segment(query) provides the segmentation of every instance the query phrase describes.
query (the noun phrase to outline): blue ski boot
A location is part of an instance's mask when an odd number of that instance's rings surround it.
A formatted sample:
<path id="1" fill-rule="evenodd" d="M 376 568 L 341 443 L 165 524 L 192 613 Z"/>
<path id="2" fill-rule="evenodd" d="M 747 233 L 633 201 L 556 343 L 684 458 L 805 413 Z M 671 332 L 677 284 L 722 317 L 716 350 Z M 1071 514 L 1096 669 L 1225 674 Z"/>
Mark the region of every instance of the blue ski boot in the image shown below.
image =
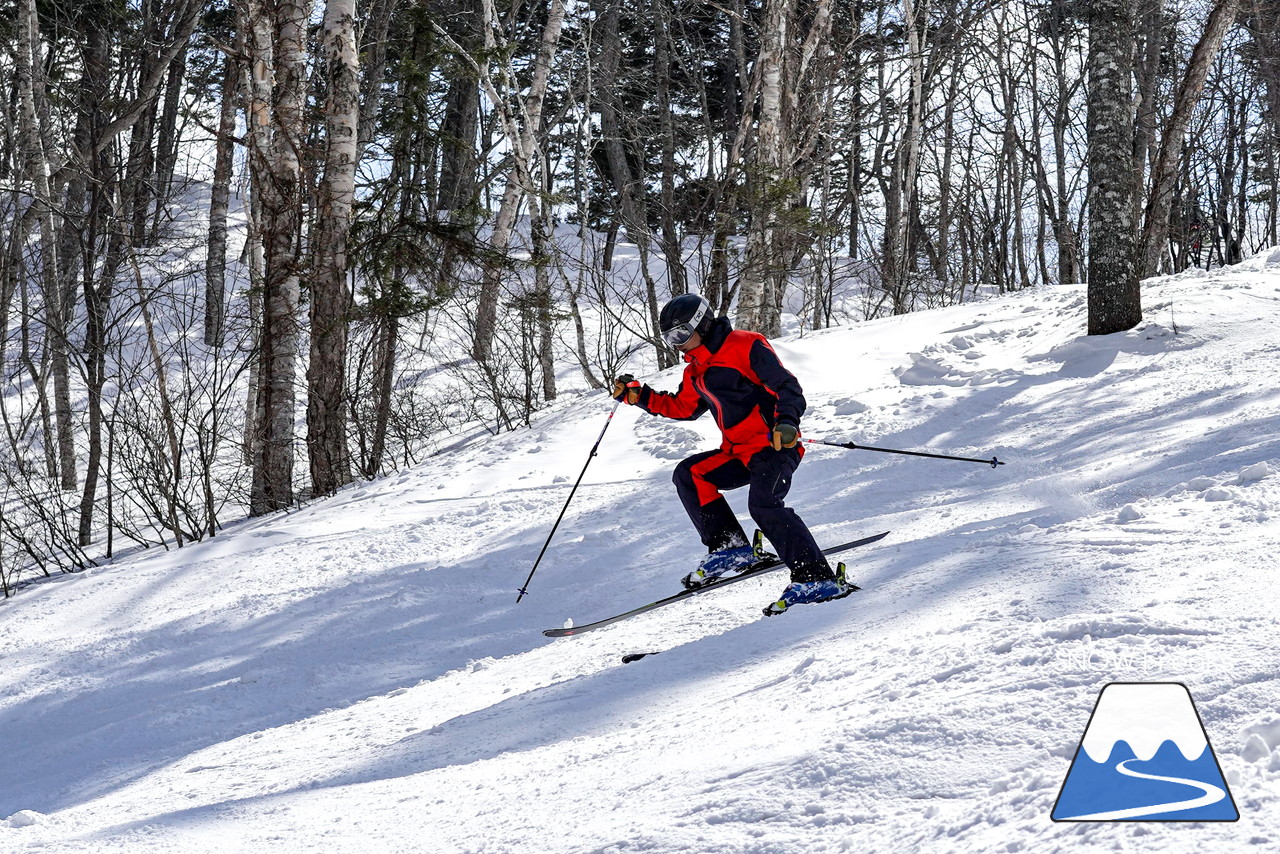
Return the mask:
<path id="1" fill-rule="evenodd" d="M 754 545 L 731 546 L 711 553 L 702 558 L 696 570 L 682 578 L 682 584 L 687 589 L 696 589 L 713 583 L 728 573 L 735 573 L 744 571 L 757 563 L 775 557 L 763 549 L 763 537 L 757 530 L 754 540 Z"/>
<path id="2" fill-rule="evenodd" d="M 755 563 L 757 559 L 754 551 L 751 546 L 745 545 L 718 550 L 705 556 L 694 571 L 683 578 L 682 583 L 686 589 L 693 589 L 711 584 L 727 573 L 744 569 Z"/>
<path id="3" fill-rule="evenodd" d="M 861 588 L 847 581 L 845 564 L 840 563 L 836 569 L 835 578 L 809 582 L 792 582 L 784 590 L 780 598 L 762 610 L 766 616 L 781 614 L 793 605 L 825 602 L 843 598 Z"/>

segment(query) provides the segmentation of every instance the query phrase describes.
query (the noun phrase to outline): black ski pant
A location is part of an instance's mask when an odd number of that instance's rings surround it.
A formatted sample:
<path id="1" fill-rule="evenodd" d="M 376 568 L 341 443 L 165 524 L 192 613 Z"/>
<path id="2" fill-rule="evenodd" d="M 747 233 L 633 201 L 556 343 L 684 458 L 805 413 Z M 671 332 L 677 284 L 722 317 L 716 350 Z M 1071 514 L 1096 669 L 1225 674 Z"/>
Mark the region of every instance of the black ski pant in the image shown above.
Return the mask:
<path id="1" fill-rule="evenodd" d="M 752 518 L 786 565 L 790 568 L 793 582 L 832 579 L 834 574 L 808 528 L 795 511 L 785 505 L 784 499 L 790 488 L 793 474 L 802 456 L 797 448 L 776 451 L 770 446 L 749 456 L 745 463 L 740 457 L 720 450 L 701 453 L 688 458 L 676 467 L 673 477 L 678 493 L 703 543 L 712 551 L 748 544 L 747 536 L 721 491 L 749 486 L 748 509 Z"/>

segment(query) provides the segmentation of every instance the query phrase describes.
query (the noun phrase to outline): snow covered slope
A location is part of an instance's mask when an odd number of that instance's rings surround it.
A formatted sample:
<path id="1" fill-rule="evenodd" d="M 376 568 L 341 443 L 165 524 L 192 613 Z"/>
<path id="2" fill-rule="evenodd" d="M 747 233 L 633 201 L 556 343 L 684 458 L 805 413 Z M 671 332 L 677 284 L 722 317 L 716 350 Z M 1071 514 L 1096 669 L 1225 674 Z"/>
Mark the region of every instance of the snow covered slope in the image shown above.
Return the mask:
<path id="1" fill-rule="evenodd" d="M 539 629 L 595 619 L 672 592 L 699 548 L 668 479 L 677 459 L 715 444 L 711 422 L 674 423 L 620 410 L 524 602 L 514 599 L 612 404 L 603 395 L 564 397 L 530 429 L 474 442 L 421 466 L 293 513 L 239 524 L 212 541 L 34 585 L 0 607 L 0 850 L 120 852 L 715 852 L 1268 851 L 1280 846 L 1280 619 L 1274 579 L 1280 522 L 1280 251 L 1233 269 L 1146 283 L 1146 324 L 1126 334 L 1087 339 L 1083 288 L 1058 287 L 779 341 L 776 348 L 807 389 L 807 436 L 1007 459 L 1003 468 L 811 447 L 790 498 L 824 543 L 889 529 L 890 537 L 853 555 L 851 574 L 866 590 L 846 600 L 765 619 L 759 612 L 786 580 L 779 572 L 582 637 L 548 641 Z M 1098 693 L 1110 681 L 1182 681 L 1190 688 L 1243 817 L 1236 824 L 1053 824 L 1049 815 Z M 624 666 L 623 653 L 663 652 Z M 674 388 L 675 371 L 647 379 Z"/>

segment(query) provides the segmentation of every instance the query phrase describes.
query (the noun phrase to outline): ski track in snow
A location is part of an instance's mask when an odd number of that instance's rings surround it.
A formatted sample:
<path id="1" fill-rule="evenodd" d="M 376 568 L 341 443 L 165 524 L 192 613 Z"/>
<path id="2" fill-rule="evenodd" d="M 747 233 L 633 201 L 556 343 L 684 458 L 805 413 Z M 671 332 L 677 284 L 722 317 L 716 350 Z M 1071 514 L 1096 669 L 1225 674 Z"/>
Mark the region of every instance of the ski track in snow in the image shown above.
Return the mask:
<path id="1" fill-rule="evenodd" d="M 1280 682 L 1273 557 L 1280 532 L 1279 252 L 1233 269 L 1146 282 L 1147 322 L 1127 334 L 1086 338 L 1084 288 L 1069 285 L 780 340 L 776 347 L 810 398 L 803 429 L 813 438 L 1002 458 L 1001 469 L 810 446 L 789 498 L 824 544 L 889 529 L 889 538 L 852 556 L 850 576 L 865 589 L 844 601 L 765 619 L 758 613 L 786 579 L 772 574 L 580 637 L 547 641 L 540 629 L 599 618 L 670 593 L 699 548 L 668 479 L 675 460 L 717 443 L 711 422 L 663 422 L 620 410 L 522 604 L 513 601 L 609 409 L 599 396 L 568 393 L 526 430 L 465 442 L 415 468 L 284 515 L 238 523 L 210 541 L 32 585 L 0 607 L 0 728 L 6 773 L 0 777 L 0 850 L 103 852 L 263 851 L 582 852 L 719 852 L 1267 851 L 1280 840 Z M 1193 693 L 1243 818 L 1234 824 L 1053 824 L 1049 815 L 1099 690 L 1110 681 L 1184 681 Z M 664 653 L 623 666 L 623 653 Z M 676 371 L 646 378 L 673 389 Z M 746 494 L 730 494 L 746 525 Z"/>

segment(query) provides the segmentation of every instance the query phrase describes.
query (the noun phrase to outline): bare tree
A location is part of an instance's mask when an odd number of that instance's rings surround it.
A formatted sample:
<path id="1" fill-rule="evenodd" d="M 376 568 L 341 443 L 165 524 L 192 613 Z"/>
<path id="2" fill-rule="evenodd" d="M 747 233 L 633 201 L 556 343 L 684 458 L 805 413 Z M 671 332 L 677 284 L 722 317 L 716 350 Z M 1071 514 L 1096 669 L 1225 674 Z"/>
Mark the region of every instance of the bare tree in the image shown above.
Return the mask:
<path id="1" fill-rule="evenodd" d="M 307 440 L 313 495 L 331 494 L 352 479 L 346 432 L 346 367 L 349 302 L 347 287 L 347 243 L 354 197 L 357 160 L 360 82 L 355 35 L 356 0 L 328 0 L 322 29 L 328 99 L 324 109 L 325 149 L 324 175 L 317 189 L 319 216 L 311 243 L 313 252 L 310 301 L 310 358 L 308 367 Z"/>
<path id="2" fill-rule="evenodd" d="M 760 33 L 761 43 L 756 72 L 759 76 L 759 109 L 754 152 L 749 178 L 752 183 L 752 218 L 747 240 L 747 258 L 739 282 L 738 326 L 772 335 L 780 334 L 781 309 L 790 274 L 811 243 L 806 197 L 815 139 L 822 133 L 826 100 L 813 91 L 828 84 L 824 75 L 815 75 L 815 68 L 828 51 L 831 28 L 831 9 L 828 0 L 819 0 L 806 16 L 807 26 L 801 26 L 795 0 L 766 0 Z"/>
<path id="3" fill-rule="evenodd" d="M 1090 6 L 1090 49 L 1087 63 L 1088 79 L 1089 180 L 1088 185 L 1089 225 L 1088 334 L 1107 334 L 1131 328 L 1142 320 L 1135 225 L 1137 189 L 1132 163 L 1134 132 L 1133 93 L 1133 55 L 1135 20 L 1135 0 L 1095 0 Z"/>
<path id="4" fill-rule="evenodd" d="M 485 35 L 484 59 L 478 69 L 481 83 L 494 106 L 511 148 L 508 178 L 489 238 L 489 247 L 496 256 L 505 255 L 510 246 L 519 206 L 525 194 L 537 190 L 532 175 L 535 151 L 542 129 L 543 108 L 565 18 L 566 0 L 551 0 L 533 68 L 532 78 L 527 93 L 521 97 L 514 94 L 515 74 L 509 65 L 494 68 L 489 58 L 501 56 L 507 40 L 492 0 L 482 0 Z M 504 266 L 496 259 L 487 262 L 475 313 L 473 357 L 477 362 L 486 362 L 491 356 Z M 454 43 L 460 56 L 467 53 Z"/>
<path id="5" fill-rule="evenodd" d="M 1194 49 L 1174 100 L 1172 113 L 1165 125 L 1152 174 L 1143 223 L 1142 247 L 1143 253 L 1143 275 L 1157 275 L 1167 246 L 1170 214 L 1182 159 L 1185 139 L 1192 115 L 1209 74 L 1211 66 L 1230 27 L 1234 25 L 1239 8 L 1239 0 L 1217 0 L 1210 15 L 1204 32 Z"/>
<path id="6" fill-rule="evenodd" d="M 259 125 L 250 136 L 250 168 L 253 172 L 255 196 L 261 211 L 259 226 L 264 249 L 263 312 L 258 347 L 259 370 L 254 424 L 249 426 L 254 456 L 250 511 L 254 516 L 289 507 L 293 500 L 293 480 L 296 396 L 295 386 L 299 348 L 299 297 L 302 173 L 300 153 L 304 134 L 303 118 L 306 99 L 306 28 L 310 10 L 307 0 L 242 0 L 252 84 L 247 120 Z"/>
<path id="7" fill-rule="evenodd" d="M 227 223 L 233 168 L 236 117 L 242 73 L 238 57 L 230 54 L 223 58 L 218 130 L 215 145 L 215 165 L 211 186 L 209 217 L 209 235 L 206 262 L 204 343 L 211 348 L 220 347 L 224 339 L 227 236 Z M 239 49 L 243 50 L 244 38 L 238 36 Z"/>

